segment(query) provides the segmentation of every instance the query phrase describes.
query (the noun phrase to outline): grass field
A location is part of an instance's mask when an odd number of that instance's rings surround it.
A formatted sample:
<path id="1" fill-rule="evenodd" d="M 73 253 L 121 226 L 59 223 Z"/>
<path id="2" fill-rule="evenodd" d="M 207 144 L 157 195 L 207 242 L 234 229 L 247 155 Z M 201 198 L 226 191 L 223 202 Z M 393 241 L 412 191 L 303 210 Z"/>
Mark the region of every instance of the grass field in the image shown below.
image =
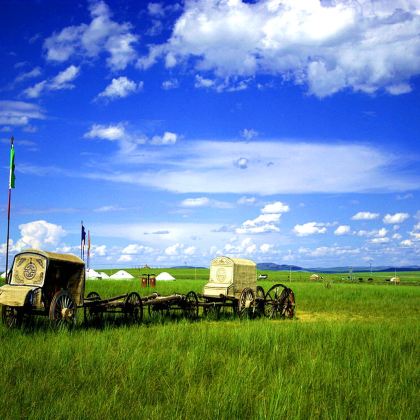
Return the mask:
<path id="1" fill-rule="evenodd" d="M 0 327 L 1 353 L 1 376 L 0 419 L 27 418 L 150 418 L 154 419 L 297 418 L 418 419 L 420 415 L 419 404 L 419 376 L 420 289 L 417 285 L 419 272 L 408 280 L 399 272 L 404 286 L 393 286 L 378 276 L 373 282 L 350 282 L 333 279 L 328 284 L 324 282 L 295 281 L 292 274 L 291 286 L 296 293 L 297 315 L 296 320 L 276 321 L 261 319 L 241 321 L 228 318 L 218 321 L 201 320 L 194 322 L 175 320 L 131 326 L 110 322 L 102 329 L 79 326 L 72 331 L 52 332 L 42 320 L 36 328 L 10 331 Z M 158 283 L 157 291 L 162 294 L 192 290 L 201 291 L 208 275 L 208 271 L 179 269 L 176 282 Z M 95 290 L 105 297 L 136 290 L 142 295 L 148 294 L 136 281 L 87 281 L 86 292 Z M 275 281 L 287 281 L 287 273 L 269 273 L 269 280 L 261 283 L 265 290 Z"/>

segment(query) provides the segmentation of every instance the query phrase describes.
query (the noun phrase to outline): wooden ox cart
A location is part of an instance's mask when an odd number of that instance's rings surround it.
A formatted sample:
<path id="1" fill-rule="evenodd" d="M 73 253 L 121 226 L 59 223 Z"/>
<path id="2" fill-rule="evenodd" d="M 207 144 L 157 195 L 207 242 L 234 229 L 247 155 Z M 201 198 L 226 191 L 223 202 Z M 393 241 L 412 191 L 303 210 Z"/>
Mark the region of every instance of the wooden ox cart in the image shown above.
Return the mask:
<path id="1" fill-rule="evenodd" d="M 263 288 L 257 284 L 256 263 L 250 260 L 221 256 L 212 260 L 210 268 L 210 274 L 209 281 L 204 287 L 203 294 L 199 295 L 200 299 L 199 305 L 203 307 L 203 313 L 217 318 L 222 311 L 229 311 L 242 317 L 251 317 L 260 315 L 264 315 L 270 318 L 293 318 L 295 303 L 293 291 L 289 288 L 281 284 L 277 284 L 273 286 L 265 293 Z"/>
<path id="2" fill-rule="evenodd" d="M 16 254 L 7 283 L 0 288 L 0 300 L 3 324 L 11 327 L 20 325 L 25 317 L 37 315 L 47 316 L 54 326 L 73 325 L 76 321 L 78 308 L 83 308 L 86 314 L 93 316 L 101 312 L 118 312 L 130 319 L 139 322 L 142 318 L 142 303 L 139 295 L 134 292 L 105 300 L 100 300 L 99 295 L 91 293 L 84 299 L 85 281 L 85 262 L 73 254 L 61 254 L 32 249 Z"/>

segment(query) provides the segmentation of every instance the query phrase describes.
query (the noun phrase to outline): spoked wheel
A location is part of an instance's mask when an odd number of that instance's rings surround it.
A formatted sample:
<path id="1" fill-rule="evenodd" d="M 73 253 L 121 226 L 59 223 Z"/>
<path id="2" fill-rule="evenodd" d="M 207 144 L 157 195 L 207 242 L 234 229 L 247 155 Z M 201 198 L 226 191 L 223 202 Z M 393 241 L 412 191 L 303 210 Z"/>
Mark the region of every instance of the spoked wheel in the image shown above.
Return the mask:
<path id="1" fill-rule="evenodd" d="M 265 305 L 265 293 L 263 287 L 259 286 L 257 286 L 256 291 L 256 313 L 258 316 L 262 316 L 264 315 Z"/>
<path id="2" fill-rule="evenodd" d="M 62 327 L 70 327 L 75 325 L 76 321 L 77 306 L 73 298 L 69 292 L 63 290 L 56 293 L 53 298 L 51 302 L 49 313 L 49 317 L 52 324 L 55 327 L 61 328 Z"/>
<path id="3" fill-rule="evenodd" d="M 141 299 L 139 294 L 135 292 L 130 292 L 126 298 L 124 305 L 124 311 L 127 317 L 133 322 L 140 323 L 143 318 L 143 307 Z"/>
<path id="4" fill-rule="evenodd" d="M 219 319 L 221 310 L 221 306 L 216 304 L 215 302 L 207 302 L 212 304 L 203 307 L 203 313 L 206 318 L 210 320 L 215 320 Z"/>
<path id="5" fill-rule="evenodd" d="M 189 291 L 185 297 L 185 301 L 183 303 L 183 312 L 185 317 L 189 319 L 194 319 L 198 318 L 198 310 L 199 312 L 198 299 L 197 294 L 193 291 Z"/>
<path id="6" fill-rule="evenodd" d="M 239 299 L 238 306 L 238 310 L 239 316 L 242 318 L 249 317 L 254 314 L 255 304 L 255 296 L 253 290 L 250 288 L 245 288 L 242 292 Z"/>
<path id="7" fill-rule="evenodd" d="M 162 304 L 156 303 L 158 304 L 148 305 L 148 309 L 149 319 L 153 322 L 157 321 L 162 322 L 163 322 L 166 317 L 167 317 L 169 313 L 169 309 L 167 305 L 160 303 Z"/>
<path id="8" fill-rule="evenodd" d="M 294 295 L 293 291 L 289 288 L 281 284 L 276 284 L 270 288 L 266 294 L 265 299 L 265 307 L 264 314 L 269 318 L 293 318 L 294 314 L 295 302 Z"/>
<path id="9" fill-rule="evenodd" d="M 4 325 L 8 328 L 14 328 L 19 327 L 22 325 L 23 319 L 23 308 L 18 308 L 5 305 L 3 305 L 1 309 L 2 321 Z"/>
<path id="10" fill-rule="evenodd" d="M 102 312 L 100 307 L 95 305 L 91 306 L 84 307 L 85 320 L 95 323 L 101 323 L 103 320 L 103 312 Z M 100 295 L 96 292 L 91 292 L 86 296 L 86 300 L 87 300 L 91 302 L 99 301 L 101 300 Z"/>

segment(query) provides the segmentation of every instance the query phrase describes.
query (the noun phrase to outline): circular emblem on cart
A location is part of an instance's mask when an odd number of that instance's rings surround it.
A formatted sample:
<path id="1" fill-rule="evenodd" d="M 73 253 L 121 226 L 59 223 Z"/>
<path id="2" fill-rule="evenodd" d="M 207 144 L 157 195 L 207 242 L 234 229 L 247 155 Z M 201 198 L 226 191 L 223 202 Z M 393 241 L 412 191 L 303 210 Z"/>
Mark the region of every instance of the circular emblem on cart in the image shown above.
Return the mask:
<path id="1" fill-rule="evenodd" d="M 223 283 L 225 281 L 226 277 L 226 272 L 224 268 L 219 268 L 217 271 L 216 275 L 218 282 Z"/>
<path id="2" fill-rule="evenodd" d="M 35 277 L 37 270 L 35 264 L 34 264 L 31 262 L 30 262 L 25 266 L 24 271 L 24 275 L 26 279 L 31 280 Z"/>

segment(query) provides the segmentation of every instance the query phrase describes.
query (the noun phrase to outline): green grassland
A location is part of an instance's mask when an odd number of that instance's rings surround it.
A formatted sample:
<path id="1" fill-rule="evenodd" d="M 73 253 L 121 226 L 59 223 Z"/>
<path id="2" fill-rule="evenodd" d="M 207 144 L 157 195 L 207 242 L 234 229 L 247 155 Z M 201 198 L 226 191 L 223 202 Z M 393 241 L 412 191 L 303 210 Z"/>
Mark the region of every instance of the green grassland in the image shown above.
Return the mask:
<path id="1" fill-rule="evenodd" d="M 326 275 L 322 281 L 312 282 L 294 272 L 290 283 L 287 272 L 268 272 L 269 279 L 260 283 L 266 291 L 274 282 L 284 282 L 295 290 L 297 306 L 296 319 L 280 321 L 263 319 L 243 320 L 227 317 L 219 321 L 201 319 L 193 322 L 178 318 L 156 323 L 146 321 L 139 326 L 109 321 L 103 327 L 84 326 L 80 320 L 78 327 L 71 331 L 52 331 L 42 319 L 30 327 L 10 331 L 0 326 L 1 353 L 0 398 L 0 419 L 29 418 L 39 419 L 60 418 L 125 418 L 178 419 L 330 418 L 415 419 L 420 418 L 419 399 L 419 366 L 420 300 L 419 273 L 399 274 L 403 285 L 396 286 L 384 281 L 390 273 L 378 273 L 372 281 L 348 281 L 337 275 Z M 159 282 L 156 289 L 140 289 L 139 275 L 145 270 L 132 271 L 137 279 L 126 281 L 87 281 L 86 293 L 94 290 L 107 297 L 135 290 L 143 296 L 155 290 L 162 294 L 183 293 L 193 290 L 200 292 L 208 277 L 208 270 L 168 270 L 178 279 L 173 282 Z"/>

